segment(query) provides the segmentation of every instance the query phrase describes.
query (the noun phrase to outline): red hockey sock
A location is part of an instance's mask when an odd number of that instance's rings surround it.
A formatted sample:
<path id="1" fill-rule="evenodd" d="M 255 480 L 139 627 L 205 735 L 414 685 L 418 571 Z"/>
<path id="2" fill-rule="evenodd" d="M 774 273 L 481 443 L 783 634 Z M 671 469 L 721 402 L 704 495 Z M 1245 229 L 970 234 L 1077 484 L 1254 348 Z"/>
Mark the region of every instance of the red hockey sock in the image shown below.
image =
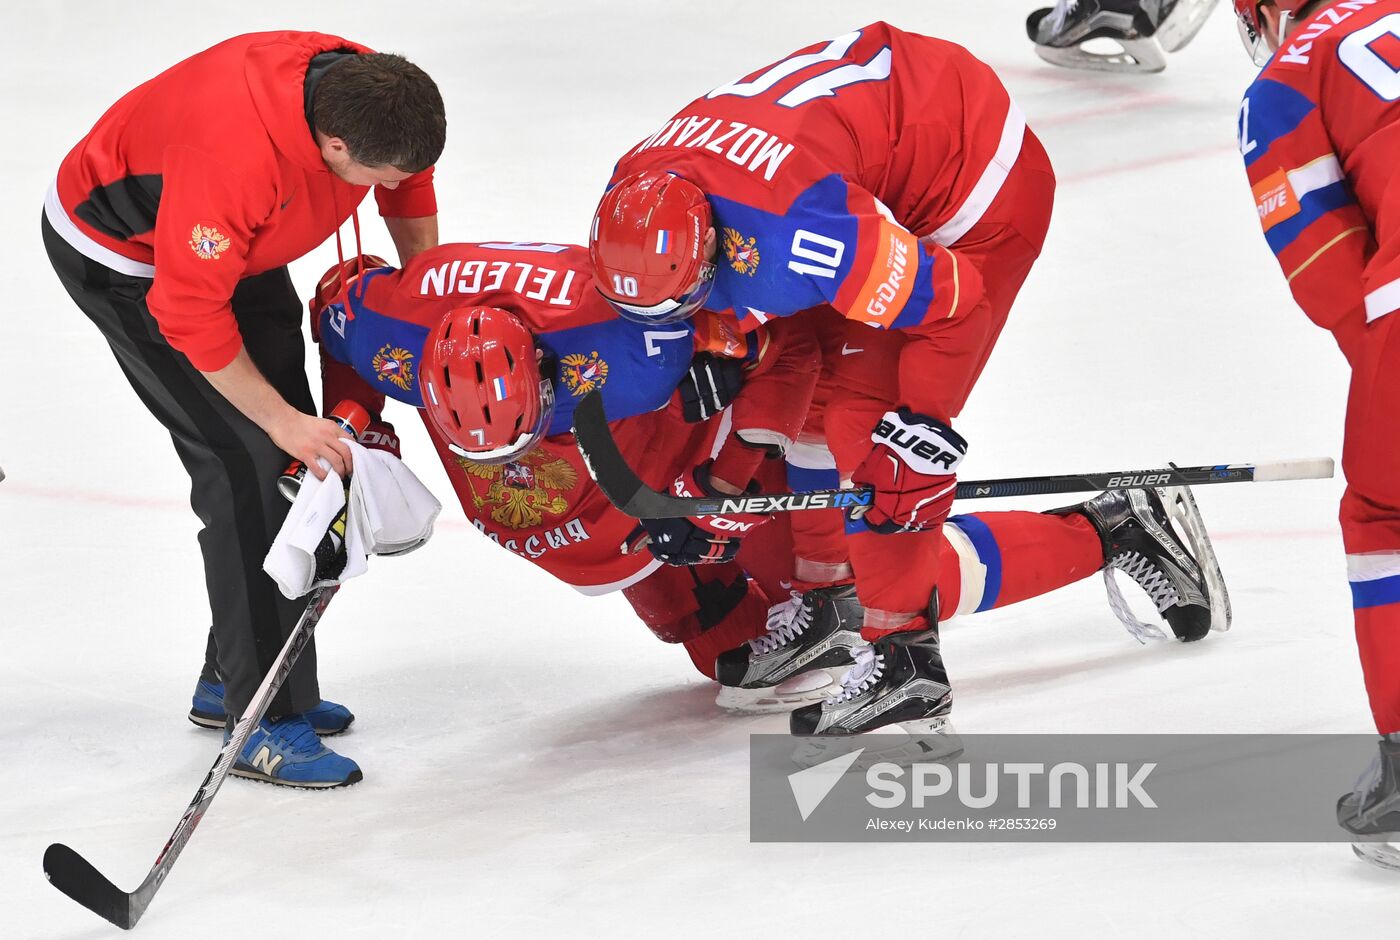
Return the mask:
<path id="1" fill-rule="evenodd" d="M 717 656 L 764 634 L 769 604 L 767 599 L 757 587 L 751 584 L 750 589 L 741 602 L 717 624 L 695 637 L 683 643 L 697 669 L 710 679 L 714 679 Z"/>
<path id="2" fill-rule="evenodd" d="M 1099 534 L 1087 518 L 1078 513 L 1060 515 L 1026 512 L 982 513 L 953 517 L 945 527 L 943 553 L 940 559 L 940 595 L 943 620 L 957 613 L 968 613 L 1007 606 L 1051 591 L 1089 576 L 1103 567 L 1103 550 Z"/>
<path id="3" fill-rule="evenodd" d="M 1381 606 L 1358 608 L 1354 611 L 1357 643 L 1370 705 L 1378 733 L 1385 734 L 1400 732 L 1400 634 L 1400 602 Z"/>

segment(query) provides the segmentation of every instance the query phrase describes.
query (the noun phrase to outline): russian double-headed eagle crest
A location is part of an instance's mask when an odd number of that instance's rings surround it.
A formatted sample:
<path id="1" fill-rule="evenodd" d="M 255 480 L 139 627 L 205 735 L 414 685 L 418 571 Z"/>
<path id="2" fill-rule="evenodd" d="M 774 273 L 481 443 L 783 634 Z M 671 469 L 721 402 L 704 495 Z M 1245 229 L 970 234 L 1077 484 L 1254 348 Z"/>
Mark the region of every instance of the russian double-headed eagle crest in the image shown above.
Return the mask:
<path id="1" fill-rule="evenodd" d="M 230 239 L 222 234 L 217 228 L 210 224 L 198 223 L 193 228 L 189 243 L 195 254 L 203 260 L 217 260 L 220 256 L 230 246 Z"/>
<path id="2" fill-rule="evenodd" d="M 563 356 L 560 360 L 560 375 L 574 397 L 578 397 L 603 386 L 606 382 L 609 370 L 608 364 L 601 359 L 597 350 L 588 354 L 574 353 Z"/>
<path id="3" fill-rule="evenodd" d="M 410 390 L 414 380 L 412 360 L 414 355 L 407 349 L 386 344 L 374 355 L 371 365 L 379 381 L 387 381 L 404 391 Z"/>
<path id="4" fill-rule="evenodd" d="M 755 237 L 746 237 L 735 229 L 726 227 L 723 231 L 723 250 L 728 263 L 737 273 L 752 276 L 756 271 L 760 262 L 760 256 Z"/>
<path id="5" fill-rule="evenodd" d="M 530 529 L 543 524 L 545 514 L 558 517 L 571 508 L 566 494 L 573 490 L 579 479 L 576 469 L 566 460 L 544 451 L 537 451 L 503 465 L 489 465 L 458 458 L 458 463 L 467 475 L 475 509 L 488 512 L 491 519 L 502 526 L 518 530 Z M 478 481 L 485 485 L 485 493 L 478 490 Z"/>

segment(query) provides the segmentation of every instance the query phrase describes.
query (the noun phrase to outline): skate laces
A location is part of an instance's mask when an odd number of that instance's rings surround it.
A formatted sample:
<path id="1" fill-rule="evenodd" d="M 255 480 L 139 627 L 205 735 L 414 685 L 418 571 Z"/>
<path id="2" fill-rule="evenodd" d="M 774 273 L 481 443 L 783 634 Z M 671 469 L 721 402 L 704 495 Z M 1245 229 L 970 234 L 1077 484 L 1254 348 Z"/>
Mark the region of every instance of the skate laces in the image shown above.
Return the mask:
<path id="1" fill-rule="evenodd" d="M 1363 806 L 1371 793 L 1378 788 L 1382 781 L 1383 775 L 1380 756 L 1378 753 L 1356 781 L 1353 788 L 1353 793 L 1357 801 L 1358 809 Z"/>
<path id="2" fill-rule="evenodd" d="M 1103 571 L 1110 606 L 1114 614 L 1131 634 L 1143 644 L 1151 640 L 1166 640 L 1167 636 L 1160 627 L 1138 620 L 1129 606 L 1114 575 L 1114 570 L 1121 570 L 1143 589 L 1160 612 L 1178 603 L 1180 596 L 1175 586 L 1164 572 L 1147 557 L 1137 552 L 1128 552 L 1114 557 Z"/>
<path id="3" fill-rule="evenodd" d="M 754 653 L 760 655 L 773 652 L 787 645 L 800 636 L 811 623 L 813 616 L 813 606 L 803 603 L 804 594 L 792 590 L 790 599 L 770 608 L 765 626 L 766 634 L 753 640 L 749 644 Z"/>
<path id="4" fill-rule="evenodd" d="M 1050 15 L 1051 25 L 1050 33 L 1057 33 L 1062 30 L 1069 15 L 1077 10 L 1079 4 L 1077 0 L 1060 0 Z"/>
<path id="5" fill-rule="evenodd" d="M 852 648 L 851 655 L 855 661 L 854 665 L 841 676 L 841 690 L 828 697 L 827 702 L 833 705 L 843 704 L 866 692 L 882 677 L 884 669 L 884 657 L 869 643 Z"/>

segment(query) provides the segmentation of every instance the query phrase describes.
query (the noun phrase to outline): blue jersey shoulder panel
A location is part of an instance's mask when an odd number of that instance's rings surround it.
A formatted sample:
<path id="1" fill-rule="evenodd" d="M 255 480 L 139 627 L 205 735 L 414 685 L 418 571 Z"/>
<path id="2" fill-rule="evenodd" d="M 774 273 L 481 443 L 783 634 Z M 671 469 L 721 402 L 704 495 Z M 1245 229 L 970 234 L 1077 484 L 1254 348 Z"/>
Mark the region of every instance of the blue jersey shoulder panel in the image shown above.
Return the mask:
<path id="1" fill-rule="evenodd" d="M 365 274 L 348 295 L 349 317 L 341 304 L 330 305 L 320 316 L 319 333 L 322 346 L 331 357 L 352 367 L 374 389 L 394 399 L 416 407 L 423 406 L 418 380 L 423 348 L 430 329 L 426 327 L 394 318 L 370 308 L 364 301 L 364 290 L 375 277 L 391 273 L 393 269 L 378 269 Z"/>
<path id="2" fill-rule="evenodd" d="M 780 215 L 716 195 L 710 197 L 718 242 L 715 283 L 706 308 L 719 311 L 733 310 L 740 318 L 749 316 L 752 309 L 769 316 L 786 316 L 833 299 L 851 270 L 856 253 L 859 221 L 849 212 L 847 183 L 835 173 L 811 185 Z"/>
<path id="3" fill-rule="evenodd" d="M 572 426 L 572 414 L 577 401 L 591 390 L 600 390 L 610 421 L 654 411 L 666 405 L 688 368 L 694 354 L 694 326 L 688 321 L 673 324 L 646 326 L 617 318 L 575 328 L 539 333 L 537 343 L 557 361 L 555 388 L 556 407 L 548 434 L 568 433 Z"/>

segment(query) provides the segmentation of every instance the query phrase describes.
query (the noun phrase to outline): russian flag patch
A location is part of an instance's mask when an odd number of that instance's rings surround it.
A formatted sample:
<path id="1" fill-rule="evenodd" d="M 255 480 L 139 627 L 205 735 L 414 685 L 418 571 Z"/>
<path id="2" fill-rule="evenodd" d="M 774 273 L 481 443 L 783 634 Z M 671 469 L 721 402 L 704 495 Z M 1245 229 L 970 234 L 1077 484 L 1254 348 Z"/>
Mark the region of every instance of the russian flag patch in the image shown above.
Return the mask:
<path id="1" fill-rule="evenodd" d="M 671 232 L 663 230 L 657 232 L 656 254 L 665 254 L 669 249 L 671 238 Z"/>
<path id="2" fill-rule="evenodd" d="M 492 382 L 493 389 L 496 401 L 503 401 L 508 397 L 505 382 L 502 377 L 496 377 Z"/>

